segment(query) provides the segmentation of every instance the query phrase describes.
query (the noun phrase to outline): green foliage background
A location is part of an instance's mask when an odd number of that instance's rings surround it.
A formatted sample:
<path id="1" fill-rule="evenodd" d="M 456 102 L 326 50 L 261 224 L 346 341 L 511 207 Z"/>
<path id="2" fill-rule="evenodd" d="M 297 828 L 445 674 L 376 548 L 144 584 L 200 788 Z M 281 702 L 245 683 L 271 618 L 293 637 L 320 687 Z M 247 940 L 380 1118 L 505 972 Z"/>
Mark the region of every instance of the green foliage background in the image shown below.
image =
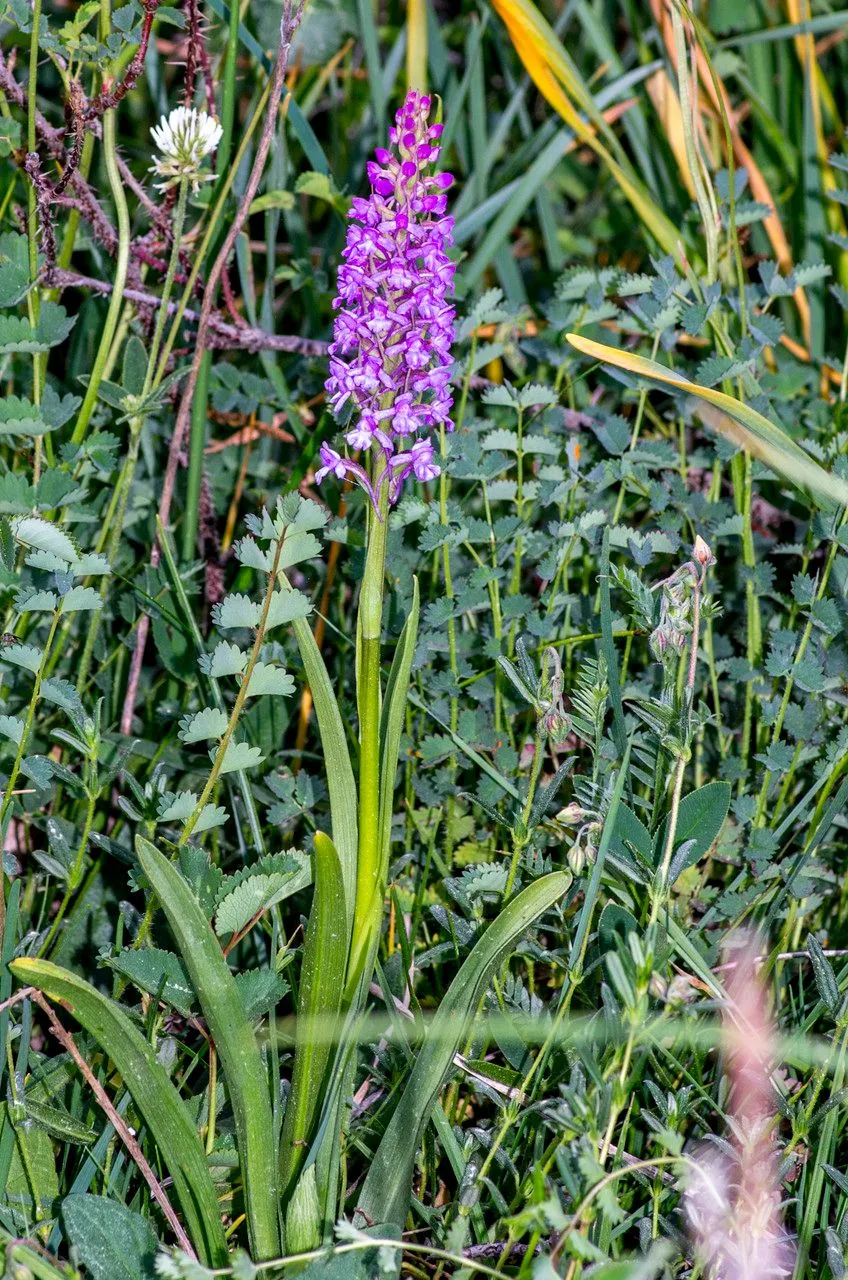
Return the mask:
<path id="1" fill-rule="evenodd" d="M 0 627 L 3 901 L 0 985 L 0 1226 L 8 1275 L 126 1277 L 226 1274 L 332 1277 L 509 1275 L 527 1279 L 711 1275 L 685 1223 L 685 1171 L 705 1141 L 735 1160 L 740 1140 L 720 1037 L 730 937 L 741 924 L 760 931 L 773 1017 L 774 1184 L 800 1276 L 844 1276 L 848 1238 L 845 1111 L 848 527 L 844 518 L 848 278 L 845 9 L 798 0 L 683 6 L 591 0 L 540 5 L 553 32 L 533 56 L 564 56 L 572 126 L 511 43 L 507 1 L 414 4 L 311 0 L 296 37 L 258 193 L 244 206 L 279 35 L 281 6 L 157 5 L 141 5 L 9 3 L 3 8 L 0 71 Z M 327 832 L 340 766 L 317 734 L 318 666 L 304 671 L 304 630 L 314 633 L 354 761 L 356 606 L 364 565 L 364 495 L 312 483 L 317 446 L 336 431 L 322 401 L 334 284 L 349 203 L 405 89 L 408 53 L 442 103 L 458 266 L 454 433 L 441 440 L 442 479 L 408 489 L 390 518 L 384 676 L 420 585 L 420 619 L 401 731 L 384 928 L 368 1009 L 337 1059 L 338 1024 L 313 1029 L 328 1076 L 313 1121 L 336 1088 L 348 1118 L 332 1202 L 317 1205 L 311 1159 L 285 1221 L 273 1197 L 303 982 L 322 984 L 314 1009 L 330 1008 L 340 960 L 328 941 L 321 972 L 303 975 L 317 832 Z M 214 179 L 187 197 L 182 245 L 173 246 L 177 201 L 152 189 L 150 126 L 181 101 L 190 74 L 199 106 L 211 95 L 225 130 Z M 52 1007 L 143 1153 L 201 1261 L 163 1255 L 176 1236 L 133 1155 L 48 1020 Z M 239 207 L 246 216 L 209 315 L 208 345 L 183 442 L 173 440 L 209 272 Z M 647 379 L 632 354 L 656 361 L 694 389 Z M 565 334 L 605 345 L 604 359 L 582 354 Z M 732 424 L 700 391 L 730 396 Z M 113 315 L 109 297 L 123 268 L 125 300 Z M 63 114 L 79 84 L 89 107 Z M 403 1250 L 379 1228 L 404 1224 Z"/>

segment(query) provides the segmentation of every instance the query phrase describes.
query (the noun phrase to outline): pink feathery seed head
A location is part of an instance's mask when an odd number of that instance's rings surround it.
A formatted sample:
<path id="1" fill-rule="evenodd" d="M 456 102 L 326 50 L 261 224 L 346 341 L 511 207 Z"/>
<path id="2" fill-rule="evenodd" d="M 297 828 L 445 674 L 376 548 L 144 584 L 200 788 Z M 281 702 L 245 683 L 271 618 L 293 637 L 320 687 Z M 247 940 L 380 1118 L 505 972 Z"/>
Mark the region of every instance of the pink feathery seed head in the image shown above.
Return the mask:
<path id="1" fill-rule="evenodd" d="M 442 124 L 429 124 L 431 97 L 410 90 L 389 131 L 390 148 L 380 147 L 366 167 L 371 196 L 353 199 L 333 306 L 336 313 L 326 389 L 328 403 L 334 415 L 353 413 L 344 435 L 349 447 L 362 451 L 381 451 L 386 461 L 379 484 L 387 483 L 390 501 L 396 501 L 408 474 L 424 482 L 439 475 L 430 434 L 436 426 L 451 430 L 449 385 L 455 313 L 449 299 L 456 269 L 448 254 L 453 238 L 453 219 L 446 215 L 447 196 L 453 177 L 433 170 L 439 159 Z M 361 481 L 366 469 L 324 444 L 317 481 L 331 474 Z M 375 502 L 378 497 L 369 483 L 363 485 Z"/>
<path id="2" fill-rule="evenodd" d="M 735 934 L 728 946 L 727 997 L 723 1018 L 723 1039 L 728 1080 L 732 1156 L 705 1142 L 693 1154 L 695 1168 L 688 1179 L 685 1202 L 687 1216 L 710 1280 L 779 1280 L 792 1274 L 795 1244 L 783 1225 L 775 1132 L 774 1070 L 774 1035 L 768 996 L 759 972 L 760 944 L 752 933 Z"/>

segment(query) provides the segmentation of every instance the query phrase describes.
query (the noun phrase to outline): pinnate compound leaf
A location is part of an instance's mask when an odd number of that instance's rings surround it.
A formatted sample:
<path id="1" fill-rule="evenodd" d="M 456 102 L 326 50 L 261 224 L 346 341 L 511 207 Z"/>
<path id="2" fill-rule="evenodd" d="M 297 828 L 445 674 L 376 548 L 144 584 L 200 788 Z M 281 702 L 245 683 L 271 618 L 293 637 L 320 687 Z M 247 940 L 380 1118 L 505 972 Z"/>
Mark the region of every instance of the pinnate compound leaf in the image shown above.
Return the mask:
<path id="1" fill-rule="evenodd" d="M 551 406 L 557 403 L 559 397 L 553 388 L 535 383 L 531 383 L 521 389 L 518 395 L 518 404 L 524 409 L 540 406 Z"/>
<path id="2" fill-rule="evenodd" d="M 253 537 L 246 536 L 234 544 L 233 550 L 238 560 L 243 566 L 253 568 L 262 572 L 270 573 L 273 567 L 273 553 L 261 549 Z"/>
<path id="3" fill-rule="evenodd" d="M 61 343 L 68 337 L 76 322 L 76 316 L 69 316 L 63 306 L 54 302 L 48 301 L 41 304 L 36 332 L 37 339 L 42 345 L 43 350 Z"/>
<path id="4" fill-rule="evenodd" d="M 83 705 L 73 684 L 66 680 L 56 677 L 52 677 L 43 681 L 41 688 L 41 697 L 65 710 L 74 722 L 80 724 L 85 720 L 86 714 Z"/>
<path id="5" fill-rule="evenodd" d="M 44 756 L 33 754 L 23 758 L 21 765 L 21 771 L 35 786 L 37 790 L 44 791 L 49 788 L 54 775 L 61 776 L 60 772 L 64 767 Z M 74 775 L 70 773 L 70 785 L 72 790 L 78 793 L 81 785 L 79 779 Z M 67 781 L 63 776 L 60 780 Z"/>
<path id="6" fill-rule="evenodd" d="M 101 608 L 103 603 L 101 596 L 95 588 L 87 586 L 76 586 L 63 596 L 61 602 L 61 613 L 65 614 L 75 612 L 96 610 Z"/>
<path id="7" fill-rule="evenodd" d="M 487 388 L 482 397 L 483 403 L 489 405 L 516 408 L 516 400 L 510 388 L 507 384 L 502 384 Z"/>
<path id="8" fill-rule="evenodd" d="M 21 612 L 52 612 L 57 607 L 58 601 L 57 595 L 53 591 L 24 588 L 17 593 L 16 600 L 16 607 Z"/>
<path id="9" fill-rule="evenodd" d="M 0 476 L 0 512 L 8 514 L 24 513 L 32 508 L 35 497 L 35 491 L 21 471 L 14 471 Z"/>
<path id="10" fill-rule="evenodd" d="M 80 576 L 103 576 L 111 573 L 111 566 L 106 556 L 94 552 L 80 555 L 74 567 L 74 572 Z"/>
<path id="11" fill-rule="evenodd" d="M 278 569 L 285 569 L 321 554 L 321 544 L 312 532 L 296 528 L 292 528 L 287 531 L 280 553 L 278 564 Z"/>
<path id="12" fill-rule="evenodd" d="M 52 425 L 45 421 L 38 406 L 26 399 L 13 395 L 9 395 L 0 401 L 0 436 L 11 436 L 34 437 L 41 436 L 53 429 Z"/>
<path id="13" fill-rule="evenodd" d="M 128 948 L 113 956 L 104 957 L 104 962 L 112 969 L 128 979 L 141 990 L 166 1002 L 185 1016 L 189 1014 L 196 1001 L 194 990 L 184 966 L 179 958 L 172 952 L 154 947 L 139 949 Z"/>
<path id="14" fill-rule="evenodd" d="M 23 736 L 25 724 L 23 720 L 18 717 L 2 714 L 0 717 L 0 736 L 12 741 L 16 746 L 20 746 Z"/>
<path id="15" fill-rule="evenodd" d="M 179 863 L 183 876 L 193 891 L 205 915 L 210 918 L 213 914 L 221 884 L 224 878 L 223 873 L 217 865 L 212 863 L 206 851 L 196 845 L 186 845 L 180 850 Z"/>
<path id="16" fill-rule="evenodd" d="M 183 821 L 190 816 L 199 798 L 196 793 L 186 790 L 178 793 L 166 792 L 161 795 L 158 802 L 157 820 L 162 821 Z"/>
<path id="17" fill-rule="evenodd" d="M 228 811 L 219 805 L 205 804 L 201 810 L 193 829 L 194 833 L 198 834 L 224 824 L 229 816 Z"/>
<path id="18" fill-rule="evenodd" d="M 225 712 L 218 708 L 207 707 L 200 711 L 186 716 L 181 720 L 178 735 L 183 743 L 188 744 L 222 737 L 229 721 Z"/>
<path id="19" fill-rule="evenodd" d="M 169 1005 L 184 1016 L 189 1016 L 197 1006 L 197 997 L 185 967 L 177 955 L 172 952 L 155 948 L 139 950 L 127 948 L 116 956 L 106 957 L 104 961 L 109 967 L 133 983 L 137 988 Z M 283 977 L 271 969 L 254 969 L 239 972 L 234 975 L 237 988 L 248 1018 L 254 1019 L 267 1013 L 287 993 L 288 985 Z"/>
<path id="20" fill-rule="evenodd" d="M 27 237 L 18 232 L 7 231 L 0 235 L 0 308 L 12 307 L 24 297 L 29 290 L 30 284 L 29 258 Z M 4 131 L 4 141 L 10 136 Z M 9 122 L 4 122 L 7 129 Z"/>
<path id="21" fill-rule="evenodd" d="M 4 355 L 18 352 L 28 354 L 46 353 L 51 347 L 60 343 L 67 337 L 74 325 L 75 318 L 69 318 L 63 307 L 50 301 L 42 303 L 39 321 L 35 328 L 25 317 L 11 316 L 0 316 L 0 354 Z"/>
<path id="22" fill-rule="evenodd" d="M 248 1018 L 252 1020 L 267 1014 L 283 997 L 289 989 L 288 984 L 281 975 L 270 969 L 252 969 L 239 971 L 236 975 L 236 984 Z"/>
<path id="23" fill-rule="evenodd" d="M 675 869 L 678 875 L 701 859 L 707 852 L 719 834 L 728 812 L 731 795 L 730 785 L 722 781 L 709 783 L 684 797 L 680 804 L 674 838 L 674 849 L 679 850 L 682 845 L 688 845 L 688 851 L 676 864 Z M 666 820 L 661 826 L 654 839 L 654 861 L 658 866 L 664 850 L 668 827 Z"/>

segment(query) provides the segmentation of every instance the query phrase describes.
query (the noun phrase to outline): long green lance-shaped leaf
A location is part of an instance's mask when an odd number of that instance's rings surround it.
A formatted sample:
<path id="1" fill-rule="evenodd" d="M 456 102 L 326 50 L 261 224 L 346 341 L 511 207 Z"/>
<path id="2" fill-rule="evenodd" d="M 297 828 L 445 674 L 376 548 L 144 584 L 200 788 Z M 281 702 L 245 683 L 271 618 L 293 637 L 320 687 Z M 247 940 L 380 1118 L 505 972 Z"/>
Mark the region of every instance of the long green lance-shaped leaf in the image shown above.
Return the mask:
<path id="1" fill-rule="evenodd" d="M 820 499 L 842 506 L 848 505 L 848 483 L 824 469 L 793 439 L 763 415 L 735 398 L 712 388 L 704 388 L 653 360 L 570 333 L 565 336 L 570 344 L 581 353 L 639 376 L 650 378 L 689 394 L 707 403 L 700 410 L 700 415 L 708 426 L 757 458 L 796 486 L 802 486 Z"/>
<path id="2" fill-rule="evenodd" d="M 379 817 L 382 864 L 381 882 L 385 880 L 388 862 L 391 826 L 394 804 L 394 794 L 400 742 L 404 724 L 411 667 L 417 638 L 419 615 L 419 587 L 417 578 L 413 578 L 413 601 L 396 649 L 386 689 L 381 714 L 380 741 L 381 746 L 380 781 L 380 812 Z"/>
<path id="3" fill-rule="evenodd" d="M 277 1164 L 268 1081 L 257 1041 L 217 938 L 191 890 L 179 871 L 150 842 L 138 837 L 135 847 L 140 864 L 163 908 L 195 990 L 222 1065 L 234 1117 L 251 1251 L 257 1262 L 277 1256 L 280 1245 L 277 1205 Z"/>
<path id="4" fill-rule="evenodd" d="M 298 618 L 292 624 L 315 708 L 324 756 L 331 811 L 333 841 L 339 857 L 345 893 L 345 913 L 348 939 L 352 925 L 355 900 L 358 841 L 357 793 L 355 779 L 341 714 L 326 666 L 307 620 Z"/>
<path id="5" fill-rule="evenodd" d="M 152 1135 L 165 1166 L 171 1175 L 188 1233 L 204 1264 L 214 1267 L 226 1265 L 227 1247 L 216 1194 L 203 1150 L 188 1113 L 162 1065 L 157 1062 L 152 1047 L 120 1007 L 80 977 L 46 960 L 22 958 L 11 962 L 10 969 L 21 982 L 41 990 L 49 999 L 61 1003 L 96 1041 L 114 1063 Z"/>
<path id="6" fill-rule="evenodd" d="M 429 1033 L 368 1171 L 357 1205 L 365 1222 L 378 1224 L 399 1234 L 408 1208 L 415 1155 L 425 1126 L 487 982 L 531 924 L 564 894 L 572 880 L 569 872 L 552 872 L 529 885 L 507 904 L 479 939 L 454 978 L 430 1026 Z"/>
<path id="7" fill-rule="evenodd" d="M 312 1028 L 320 1024 L 321 1029 L 339 1015 L 344 989 L 343 978 L 347 956 L 347 939 L 345 927 L 345 894 L 339 857 L 331 840 L 321 832 L 315 834 L 314 893 L 306 936 L 300 985 L 295 1056 L 291 1090 L 286 1108 L 281 1140 L 281 1195 L 285 1203 L 291 1194 L 312 1142 L 324 1098 L 329 1064 L 336 1051 L 330 1036 L 316 1040 Z"/>

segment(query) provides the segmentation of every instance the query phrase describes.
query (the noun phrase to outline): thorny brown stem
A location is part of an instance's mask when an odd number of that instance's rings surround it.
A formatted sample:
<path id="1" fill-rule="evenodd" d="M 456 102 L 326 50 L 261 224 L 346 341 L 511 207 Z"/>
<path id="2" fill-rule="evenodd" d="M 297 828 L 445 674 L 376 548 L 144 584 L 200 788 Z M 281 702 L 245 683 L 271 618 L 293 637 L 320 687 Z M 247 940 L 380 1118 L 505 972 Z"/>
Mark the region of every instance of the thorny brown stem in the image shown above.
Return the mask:
<path id="1" fill-rule="evenodd" d="M 202 71 L 208 110 L 209 114 L 216 114 L 215 88 L 211 65 L 205 43 L 201 12 L 197 0 L 186 0 L 185 11 L 187 36 L 185 70 L 184 105 L 190 107 L 194 98 L 198 68 Z"/>
<path id="2" fill-rule="evenodd" d="M 35 204 L 42 250 L 46 261 L 46 278 L 49 284 L 52 270 L 56 260 L 56 241 L 51 212 L 51 206 L 55 197 L 55 189 L 41 170 L 38 152 L 28 152 L 25 158 L 23 167 L 35 192 Z"/>
<path id="3" fill-rule="evenodd" d="M 245 324 L 231 325 L 215 313 L 209 316 L 209 330 L 207 345 L 210 349 L 237 349 L 252 352 L 272 350 L 319 358 L 326 355 L 328 343 L 315 339 L 308 339 L 293 335 L 273 334 Z M 58 270 L 53 273 L 51 280 L 54 287 L 87 289 L 105 295 L 112 291 L 112 282 L 99 280 L 70 271 Z M 141 306 L 157 310 L 161 304 L 161 298 L 141 289 L 129 288 L 124 290 L 124 298 Z M 182 314 L 188 323 L 200 321 L 201 312 L 187 308 Z M 169 314 L 175 314 L 179 304 L 172 300 L 167 307 Z"/>
<path id="4" fill-rule="evenodd" d="M 62 194 L 68 185 L 72 176 L 79 168 L 85 136 L 84 117 L 84 93 L 78 81 L 72 80 L 69 86 L 69 95 L 65 107 L 66 128 L 72 140 L 63 172 L 54 187 L 54 195 Z"/>
<path id="5" fill-rule="evenodd" d="M 143 71 L 155 16 L 162 0 L 142 0 L 144 15 L 138 48 L 126 69 L 123 79 L 115 85 L 105 88 L 93 98 L 86 108 L 85 115 L 86 122 L 101 118 L 106 111 L 115 108 L 132 89 Z"/>

